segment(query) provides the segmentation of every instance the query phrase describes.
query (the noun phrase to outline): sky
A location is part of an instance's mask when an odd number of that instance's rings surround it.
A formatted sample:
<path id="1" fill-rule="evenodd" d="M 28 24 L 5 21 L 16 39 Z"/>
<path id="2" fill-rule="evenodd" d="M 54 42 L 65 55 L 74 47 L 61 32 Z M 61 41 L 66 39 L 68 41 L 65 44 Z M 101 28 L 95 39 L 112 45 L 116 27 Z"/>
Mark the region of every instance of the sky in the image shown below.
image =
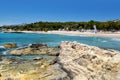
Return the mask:
<path id="1" fill-rule="evenodd" d="M 104 21 L 111 20 L 120 19 L 120 0 L 0 0 L 0 25 L 10 25 L 19 24 L 35 22 L 42 21 L 55 22 L 59 22 L 76 21 L 87 21 L 91 20 L 100 21 Z"/>

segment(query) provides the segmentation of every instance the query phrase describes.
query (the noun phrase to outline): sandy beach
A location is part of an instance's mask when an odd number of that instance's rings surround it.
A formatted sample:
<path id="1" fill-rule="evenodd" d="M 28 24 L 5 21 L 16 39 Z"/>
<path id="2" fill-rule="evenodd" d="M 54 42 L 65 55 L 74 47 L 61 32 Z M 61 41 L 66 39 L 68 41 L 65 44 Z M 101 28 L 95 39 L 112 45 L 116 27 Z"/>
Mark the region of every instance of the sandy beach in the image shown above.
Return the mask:
<path id="1" fill-rule="evenodd" d="M 120 32 L 113 32 L 115 33 L 109 32 L 99 32 L 95 34 L 95 33 L 90 32 L 86 32 L 72 31 L 50 31 L 46 32 L 40 31 L 22 31 L 20 32 L 29 33 L 36 33 L 49 34 L 58 34 L 63 35 L 76 36 L 89 36 L 94 37 L 92 36 L 105 37 L 116 38 L 120 38 Z"/>

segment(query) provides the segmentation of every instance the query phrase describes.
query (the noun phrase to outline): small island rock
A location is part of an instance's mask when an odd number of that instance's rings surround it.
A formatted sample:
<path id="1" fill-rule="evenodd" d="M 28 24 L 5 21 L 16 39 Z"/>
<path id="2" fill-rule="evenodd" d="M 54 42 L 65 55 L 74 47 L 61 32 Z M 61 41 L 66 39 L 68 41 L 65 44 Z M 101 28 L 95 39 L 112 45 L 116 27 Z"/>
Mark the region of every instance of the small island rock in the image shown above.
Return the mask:
<path id="1" fill-rule="evenodd" d="M 7 43 L 3 45 L 5 49 L 6 48 L 17 48 L 17 44 L 13 43 Z"/>

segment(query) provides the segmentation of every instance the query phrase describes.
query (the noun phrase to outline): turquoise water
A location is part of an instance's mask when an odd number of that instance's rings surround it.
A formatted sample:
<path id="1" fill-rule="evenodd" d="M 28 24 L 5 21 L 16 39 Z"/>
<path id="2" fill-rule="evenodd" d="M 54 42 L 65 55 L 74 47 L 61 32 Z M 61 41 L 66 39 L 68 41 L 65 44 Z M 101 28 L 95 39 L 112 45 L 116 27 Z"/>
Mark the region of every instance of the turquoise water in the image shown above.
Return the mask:
<path id="1" fill-rule="evenodd" d="M 38 43 L 42 43 L 46 44 L 51 47 L 54 46 L 55 46 L 59 45 L 61 41 L 78 41 L 78 42 L 91 45 L 96 46 L 107 49 L 111 49 L 120 50 L 120 39 L 114 38 L 109 38 L 99 37 L 95 37 L 79 36 L 67 36 L 63 35 L 49 34 L 42 34 L 28 33 L 30 34 L 26 33 L 0 33 L 0 46 L 1 46 L 6 43 L 12 42 L 17 43 L 18 46 L 21 47 L 29 45 L 27 44 Z M 4 49 L 0 49 L 0 52 L 5 51 Z"/>

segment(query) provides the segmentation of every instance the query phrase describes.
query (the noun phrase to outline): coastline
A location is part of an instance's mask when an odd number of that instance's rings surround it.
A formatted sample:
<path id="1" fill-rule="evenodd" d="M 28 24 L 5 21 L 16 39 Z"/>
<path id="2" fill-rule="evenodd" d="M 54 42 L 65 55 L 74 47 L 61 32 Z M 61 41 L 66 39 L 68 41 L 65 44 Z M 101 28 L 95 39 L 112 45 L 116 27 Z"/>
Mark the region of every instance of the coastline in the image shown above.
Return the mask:
<path id="1" fill-rule="evenodd" d="M 119 80 L 120 78 L 120 71 L 119 69 L 120 65 L 120 61 L 119 57 L 120 57 L 119 51 L 115 50 L 107 50 L 99 48 L 100 47 L 91 46 L 84 44 L 76 42 L 77 41 L 71 42 L 63 41 L 62 43 L 61 41 L 60 47 L 55 47 L 59 49 L 51 48 L 50 48 L 43 44 L 36 44 L 28 45 L 28 47 L 14 50 L 8 52 L 6 53 L 12 55 L 15 57 L 8 58 L 4 56 L 1 56 L 0 61 L 1 59 L 1 64 L 0 72 L 2 72 L 0 75 L 1 75 L 0 80 L 6 80 L 10 79 L 12 80 L 16 79 L 29 80 L 31 79 L 36 80 L 61 80 L 59 79 L 66 80 L 86 80 L 91 79 L 91 80 L 95 79 L 97 80 L 108 79 Z M 74 36 L 79 36 L 81 35 L 80 32 L 74 31 L 50 31 L 46 32 L 34 31 L 18 31 L 24 35 L 24 33 L 38 33 L 38 35 L 41 34 L 56 34 Z M 88 32 L 83 32 L 82 32 L 85 37 L 92 34 L 97 35 L 93 33 L 89 34 Z M 6 75 L 10 75 L 8 76 L 6 78 Z M 101 75 L 105 75 L 106 76 L 101 76 Z M 86 33 L 88 34 L 86 35 L 85 33 Z M 36 55 L 36 56 L 33 55 L 37 54 Z M 120 33 L 115 33 L 118 34 Z"/>
<path id="2" fill-rule="evenodd" d="M 98 37 L 103 37 L 116 38 L 120 38 L 120 32 L 113 32 L 115 33 L 109 32 L 99 32 L 95 34 L 96 33 L 89 32 L 85 32 L 71 31 L 50 31 L 46 32 L 42 31 L 19 31 L 17 32 L 30 33 L 34 33 L 47 34 L 58 34 L 62 35 L 75 36 L 84 36 L 95 37 L 93 36 Z"/>

